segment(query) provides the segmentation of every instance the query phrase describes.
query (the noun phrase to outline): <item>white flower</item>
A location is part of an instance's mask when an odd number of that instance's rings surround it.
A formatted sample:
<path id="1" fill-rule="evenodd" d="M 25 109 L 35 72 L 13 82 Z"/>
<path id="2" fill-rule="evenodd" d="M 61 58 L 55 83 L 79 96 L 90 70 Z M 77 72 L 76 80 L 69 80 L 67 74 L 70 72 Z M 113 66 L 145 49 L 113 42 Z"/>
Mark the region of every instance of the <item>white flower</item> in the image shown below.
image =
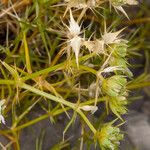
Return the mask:
<path id="1" fill-rule="evenodd" d="M 83 45 L 87 46 L 85 47 L 91 52 L 89 53 L 93 52 L 97 54 L 105 53 L 104 52 L 104 41 L 102 40 L 97 40 L 97 39 L 94 41 L 85 41 L 84 40 Z"/>
<path id="2" fill-rule="evenodd" d="M 123 70 L 125 69 L 119 66 L 111 66 L 113 67 L 108 67 L 106 68 L 102 71 L 101 70 L 101 74 L 102 72 L 107 73 L 112 72 L 119 70 Z"/>
<path id="3" fill-rule="evenodd" d="M 77 66 L 79 66 L 78 61 L 79 54 L 82 41 L 82 38 L 78 35 L 81 33 L 80 29 L 81 31 L 81 26 L 79 26 L 77 22 L 74 20 L 71 10 L 70 11 L 70 16 L 69 27 L 67 27 L 69 31 L 67 35 L 68 39 L 67 43 L 68 42 L 69 49 L 71 47 L 72 49 L 75 54 L 76 62 Z"/>
<path id="4" fill-rule="evenodd" d="M 92 115 L 93 114 L 98 110 L 98 107 L 96 106 L 92 106 L 86 105 L 79 108 L 85 111 L 91 111 Z"/>
<path id="5" fill-rule="evenodd" d="M 3 122 L 1 123 L 5 124 L 5 120 L 2 114 L 2 113 L 6 106 L 4 105 L 5 103 L 5 99 L 4 99 L 0 101 L 0 123 Z"/>
<path id="6" fill-rule="evenodd" d="M 106 45 L 111 44 L 118 43 L 123 39 L 121 39 L 118 37 L 119 35 L 124 29 L 122 29 L 116 32 L 109 32 L 105 31 L 104 34 L 103 36 L 102 34 L 102 38 L 104 42 Z"/>
<path id="7" fill-rule="evenodd" d="M 81 45 L 81 38 L 77 36 L 75 37 L 74 38 L 70 40 L 70 46 L 71 46 L 73 51 L 74 51 L 76 59 L 76 63 L 79 68 L 79 66 L 78 59 Z"/>
<path id="8" fill-rule="evenodd" d="M 79 35 L 81 31 L 79 30 L 81 30 L 81 26 L 77 25 L 79 24 L 74 20 L 71 9 L 70 11 L 70 15 L 69 28 L 68 29 L 71 35 L 74 36 Z"/>

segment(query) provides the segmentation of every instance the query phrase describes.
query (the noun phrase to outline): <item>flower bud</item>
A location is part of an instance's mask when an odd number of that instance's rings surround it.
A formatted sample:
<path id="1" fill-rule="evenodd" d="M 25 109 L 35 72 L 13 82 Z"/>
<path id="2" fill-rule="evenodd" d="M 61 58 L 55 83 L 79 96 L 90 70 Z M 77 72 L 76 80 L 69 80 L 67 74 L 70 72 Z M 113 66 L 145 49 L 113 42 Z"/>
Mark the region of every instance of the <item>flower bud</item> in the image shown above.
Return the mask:
<path id="1" fill-rule="evenodd" d="M 113 50 L 114 52 L 112 54 L 113 56 L 118 57 L 125 57 L 127 53 L 127 45 L 123 43 L 121 44 L 115 44 L 110 47 L 112 48 L 109 48 L 110 52 Z"/>
<path id="2" fill-rule="evenodd" d="M 124 58 L 116 57 L 112 57 L 110 60 L 109 64 L 112 66 L 119 66 L 125 68 L 127 68 L 127 63 L 125 59 Z"/>
<path id="3" fill-rule="evenodd" d="M 123 70 L 122 71 L 124 75 L 125 73 L 128 77 L 132 77 L 134 75 L 132 73 L 128 68 L 126 60 L 123 58 L 116 57 L 112 57 L 109 62 L 110 65 L 113 66 L 119 66 L 123 68 Z"/>
<path id="4" fill-rule="evenodd" d="M 108 95 L 112 97 L 116 97 L 121 95 L 125 93 L 126 89 L 126 87 L 127 81 L 125 77 L 120 75 L 115 75 L 109 78 L 105 79 L 104 80 L 102 83 L 102 91 Z"/>
<path id="5" fill-rule="evenodd" d="M 126 97 L 122 96 L 117 96 L 119 97 L 110 97 L 109 100 L 109 106 L 112 112 L 121 119 L 120 115 L 125 114 L 127 111 L 126 104 L 127 106 L 127 101 Z"/>
<path id="6" fill-rule="evenodd" d="M 112 126 L 112 123 L 106 123 L 108 124 L 104 124 L 104 125 L 101 129 L 96 135 L 96 139 L 97 138 L 101 148 L 103 150 L 107 149 L 108 150 L 113 150 L 117 149 L 117 148 L 120 143 L 119 141 L 123 139 L 123 134 L 120 133 L 120 129 L 117 127 Z"/>

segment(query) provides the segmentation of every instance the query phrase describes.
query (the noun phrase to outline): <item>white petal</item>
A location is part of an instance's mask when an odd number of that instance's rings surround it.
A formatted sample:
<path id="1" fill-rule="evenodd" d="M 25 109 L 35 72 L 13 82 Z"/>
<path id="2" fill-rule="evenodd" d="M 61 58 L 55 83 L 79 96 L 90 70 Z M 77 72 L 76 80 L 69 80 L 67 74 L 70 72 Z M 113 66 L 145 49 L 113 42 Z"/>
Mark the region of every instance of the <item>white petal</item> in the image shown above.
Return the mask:
<path id="1" fill-rule="evenodd" d="M 80 30 L 81 28 L 75 20 L 74 20 L 71 10 L 70 11 L 70 20 L 69 24 L 70 22 L 69 28 L 70 34 L 75 35 L 79 35 L 80 34 Z"/>
<path id="2" fill-rule="evenodd" d="M 127 14 L 123 8 L 121 7 L 123 6 L 115 6 L 113 7 L 121 12 L 129 19 L 128 15 Z"/>
<path id="3" fill-rule="evenodd" d="M 96 52 L 99 53 L 103 53 L 104 51 L 104 41 L 102 40 L 96 40 L 95 42 L 96 48 Z"/>
<path id="4" fill-rule="evenodd" d="M 123 68 L 119 66 L 112 66 L 114 67 L 109 67 L 105 68 L 102 72 L 106 73 L 111 72 L 118 70 L 123 70 Z"/>
<path id="5" fill-rule="evenodd" d="M 3 122 L 1 123 L 5 124 L 5 120 L 3 116 L 1 114 L 0 116 L 0 123 Z"/>
<path id="6" fill-rule="evenodd" d="M 94 50 L 94 45 L 95 47 L 94 41 L 84 41 L 83 44 L 89 51 L 89 52 L 93 52 Z"/>
<path id="7" fill-rule="evenodd" d="M 87 106 L 82 106 L 81 109 L 85 111 L 91 111 L 92 115 L 93 114 L 98 110 L 98 107 L 97 106 L 93 106 L 85 105 Z"/>
<path id="8" fill-rule="evenodd" d="M 81 45 L 81 38 L 77 36 L 75 37 L 74 38 L 70 40 L 70 46 L 71 46 L 73 51 L 74 51 L 76 59 L 77 67 L 78 65 L 78 59 Z"/>
<path id="9" fill-rule="evenodd" d="M 122 29 L 116 32 L 112 32 L 104 33 L 106 34 L 102 35 L 102 38 L 105 44 L 110 44 L 115 43 L 120 41 L 118 38 L 118 36 L 122 31 L 123 30 L 125 29 Z"/>

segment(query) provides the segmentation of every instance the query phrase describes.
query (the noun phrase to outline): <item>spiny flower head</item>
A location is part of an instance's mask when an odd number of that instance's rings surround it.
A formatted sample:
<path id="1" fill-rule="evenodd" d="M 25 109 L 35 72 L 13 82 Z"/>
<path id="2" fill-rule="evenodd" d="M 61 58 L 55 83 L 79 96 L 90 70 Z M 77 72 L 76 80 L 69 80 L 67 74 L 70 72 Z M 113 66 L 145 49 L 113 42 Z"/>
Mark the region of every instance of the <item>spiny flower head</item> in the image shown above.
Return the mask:
<path id="1" fill-rule="evenodd" d="M 127 47 L 128 47 L 126 43 L 125 42 L 121 42 L 121 43 L 114 44 L 109 47 L 108 50 L 109 52 L 110 50 L 110 54 L 113 49 L 113 51 L 112 56 L 120 58 L 118 57 L 120 57 L 124 58 L 127 54 Z"/>
<path id="2" fill-rule="evenodd" d="M 98 141 L 102 150 L 115 150 L 117 149 L 119 144 L 120 144 L 120 140 L 124 139 L 123 138 L 123 134 L 120 133 L 120 129 L 117 127 L 112 126 L 112 122 L 110 123 L 104 124 L 99 132 L 95 135 L 96 139 L 98 139 Z"/>
<path id="3" fill-rule="evenodd" d="M 121 57 L 111 57 L 110 61 L 109 62 L 110 65 L 113 66 L 119 66 L 125 68 L 127 68 L 127 63 L 125 59 Z"/>
<path id="4" fill-rule="evenodd" d="M 119 116 L 126 113 L 127 111 L 126 104 L 127 106 L 127 100 L 125 96 L 119 96 L 117 97 L 109 97 L 109 101 L 108 99 L 109 103 L 109 106 L 112 112 L 117 116 L 119 117 L 117 118 L 123 119 Z"/>
<path id="5" fill-rule="evenodd" d="M 102 39 L 106 45 L 111 44 L 118 43 L 122 41 L 123 40 L 119 38 L 119 34 L 125 29 L 122 29 L 116 32 L 107 32 L 106 29 L 103 35 L 102 34 Z"/>
<path id="6" fill-rule="evenodd" d="M 77 25 L 79 24 L 74 20 L 71 9 L 70 11 L 70 15 L 69 28 L 67 25 L 68 31 L 68 35 L 67 33 L 68 42 L 67 40 L 68 46 L 69 51 L 71 47 L 74 53 L 75 53 L 77 67 L 79 65 L 78 63 L 78 59 L 81 46 L 82 40 L 82 39 L 79 35 L 81 32 L 81 26 Z"/>
<path id="7" fill-rule="evenodd" d="M 126 90 L 127 79 L 123 76 L 121 75 L 115 75 L 109 78 L 105 79 L 104 80 L 102 83 L 102 88 L 103 92 L 112 97 L 115 97 L 125 94 Z"/>

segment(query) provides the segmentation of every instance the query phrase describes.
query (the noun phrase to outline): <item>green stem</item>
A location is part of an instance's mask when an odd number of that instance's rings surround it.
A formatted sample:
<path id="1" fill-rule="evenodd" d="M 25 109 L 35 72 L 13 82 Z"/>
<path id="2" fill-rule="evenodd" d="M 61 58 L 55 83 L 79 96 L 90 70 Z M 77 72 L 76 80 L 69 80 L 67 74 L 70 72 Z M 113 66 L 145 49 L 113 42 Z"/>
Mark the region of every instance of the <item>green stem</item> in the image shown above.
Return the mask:
<path id="1" fill-rule="evenodd" d="M 49 72 L 55 71 L 63 67 L 64 67 L 65 63 L 64 61 L 63 63 L 57 64 L 59 65 L 52 66 L 48 68 L 41 70 L 37 72 L 33 73 L 21 78 L 23 80 L 21 81 L 26 81 L 26 80 L 34 78 L 44 74 L 51 73 Z M 90 58 L 94 56 L 94 54 L 89 54 L 84 56 L 80 58 L 79 57 L 79 62 L 84 61 L 85 61 Z M 72 60 L 72 65 L 75 66 L 76 66 L 75 59 Z M 91 69 L 90 68 L 90 73 L 92 70 L 92 73 L 94 71 L 94 73 L 96 72 L 93 70 Z"/>
<path id="2" fill-rule="evenodd" d="M 16 83 L 14 82 L 16 81 L 12 80 L 1 79 L 0 82 L 0 86 L 1 84 L 12 85 Z"/>
<path id="3" fill-rule="evenodd" d="M 20 150 L 20 146 L 17 133 L 14 131 L 13 130 L 13 134 L 15 139 L 15 148 L 16 150 Z"/>
<path id="4" fill-rule="evenodd" d="M 38 95 L 42 96 L 49 99 L 59 103 L 61 103 L 67 106 L 73 108 L 71 109 L 75 109 L 75 107 L 76 105 L 73 103 L 67 101 L 61 98 L 56 97 L 48 93 L 42 91 L 31 86 L 24 83 L 20 85 L 20 87 L 27 90 L 37 94 Z"/>
<path id="5" fill-rule="evenodd" d="M 37 77 L 41 75 L 46 74 L 53 71 L 58 69 L 64 66 L 64 63 L 59 64 L 48 68 L 47 68 L 34 73 L 33 73 L 21 78 L 23 81 Z"/>
<path id="6" fill-rule="evenodd" d="M 94 127 L 85 115 L 81 110 L 76 111 L 78 112 L 78 113 L 86 123 L 91 130 L 94 134 L 95 135 L 97 131 L 96 130 Z"/>
<path id="7" fill-rule="evenodd" d="M 53 112 L 49 112 L 46 114 L 41 116 L 26 123 L 17 127 L 13 128 L 13 131 L 17 131 L 27 127 L 31 125 L 36 124 L 36 123 L 41 121 L 51 116 L 53 117 L 58 115 L 62 113 L 64 113 L 64 109 L 59 109 Z M 89 105 L 94 104 L 95 100 L 96 99 L 92 99 L 85 102 L 81 103 L 80 104 L 81 107 L 85 105 Z M 99 102 L 106 100 L 105 99 L 105 97 L 101 97 L 103 98 L 99 98 L 98 101 Z M 1 131 L 1 134 L 12 132 L 10 130 L 6 130 L 6 131 L 2 133 Z M 72 109 L 70 107 L 66 107 L 65 109 L 66 111 Z M 93 130 L 95 133 L 94 129 Z M 92 126 L 91 128 L 93 128 Z"/>
<path id="8" fill-rule="evenodd" d="M 130 86 L 130 83 L 127 87 L 127 89 L 131 90 L 132 89 L 137 89 L 150 86 L 150 82 L 142 82 L 144 83 L 131 84 Z"/>
<path id="9" fill-rule="evenodd" d="M 91 130 L 94 134 L 96 133 L 96 129 L 94 127 L 87 118 L 84 114 L 79 108 L 78 110 L 75 103 L 73 103 L 69 102 L 61 98 L 56 97 L 48 93 L 42 91 L 31 86 L 24 83 L 23 83 L 19 86 L 22 88 L 32 92 L 38 95 L 42 96 L 58 103 L 60 103 L 67 106 L 71 108 L 78 113 L 87 124 Z"/>
<path id="10" fill-rule="evenodd" d="M 31 125 L 36 124 L 36 123 L 41 121 L 47 118 L 53 114 L 50 112 L 46 114 L 37 118 L 26 123 L 17 127 L 13 128 L 13 131 L 17 131 L 27 127 Z M 10 131 L 11 132 L 10 130 L 7 130 L 6 133 Z"/>

